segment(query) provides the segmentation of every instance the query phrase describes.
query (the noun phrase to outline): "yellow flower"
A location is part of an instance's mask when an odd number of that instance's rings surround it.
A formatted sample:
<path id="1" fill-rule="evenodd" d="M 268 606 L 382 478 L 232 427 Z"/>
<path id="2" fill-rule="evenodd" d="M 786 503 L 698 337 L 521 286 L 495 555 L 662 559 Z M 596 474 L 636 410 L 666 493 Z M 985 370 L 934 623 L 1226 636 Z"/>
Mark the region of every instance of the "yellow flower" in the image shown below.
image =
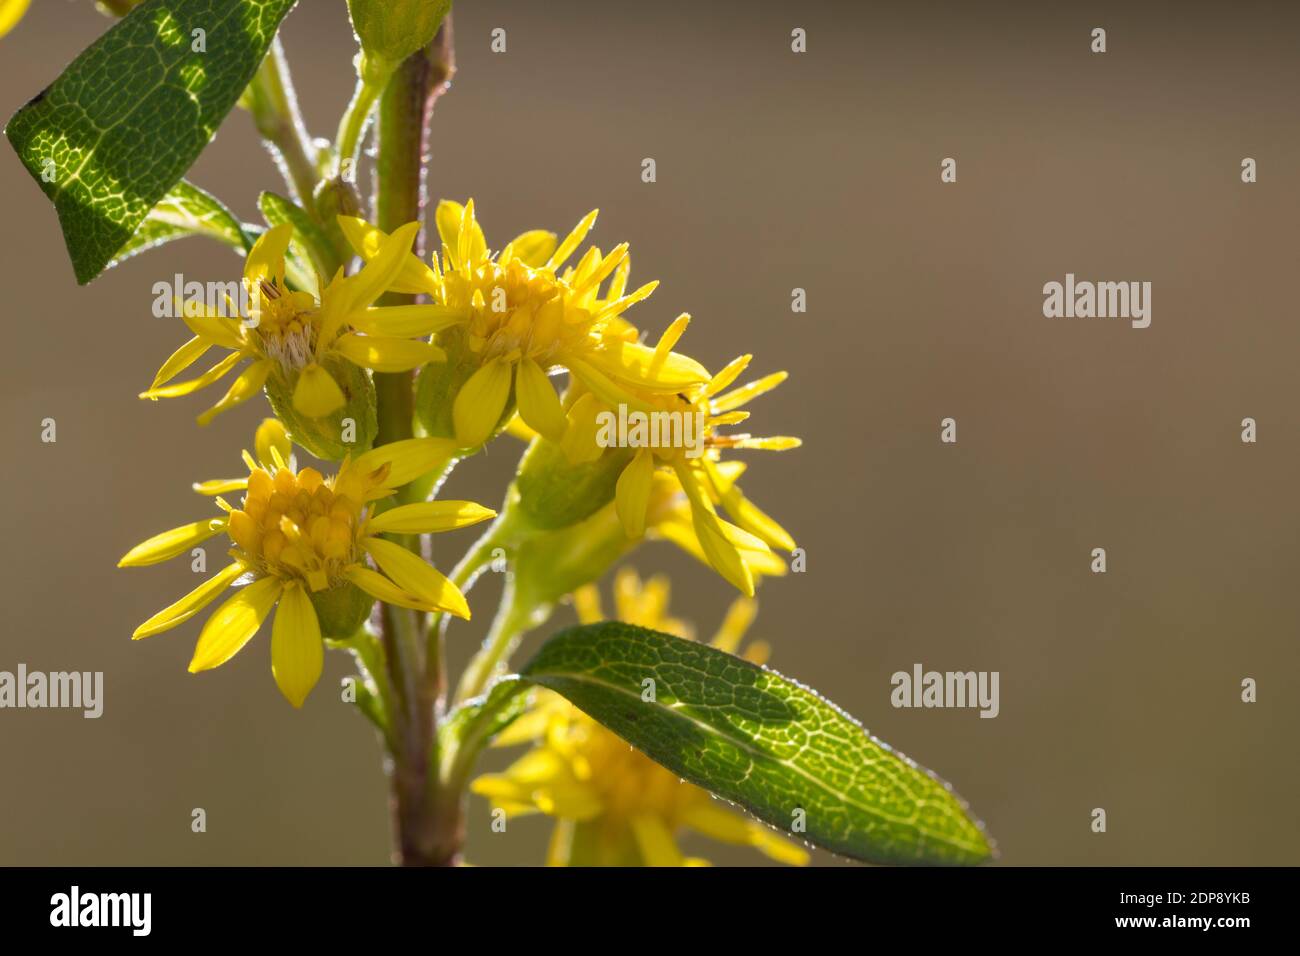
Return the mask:
<path id="1" fill-rule="evenodd" d="M 635 540 L 645 533 L 654 476 L 670 471 L 689 501 L 694 537 L 709 564 L 747 597 L 754 594 L 753 574 L 744 554 L 796 548 L 790 533 L 744 496 L 737 482 L 740 471 L 722 466 L 721 453 L 731 449 L 787 450 L 802 445 L 794 436 L 757 437 L 747 434 L 722 434 L 719 429 L 745 421 L 750 415 L 738 409 L 782 383 L 788 376 L 783 370 L 727 391 L 753 358 L 743 354 L 702 385 L 670 394 L 642 392 L 630 410 L 644 412 L 648 419 L 685 423 L 698 432 L 692 448 L 684 443 L 662 443 L 655 447 L 642 443 L 616 480 L 615 505 L 627 535 Z M 572 425 L 561 444 L 571 460 L 595 459 L 616 445 L 613 410 L 595 395 L 578 395 L 567 412 Z M 686 328 L 685 315 L 671 325 L 656 348 L 667 352 Z M 723 508 L 734 524 L 718 516 L 718 507 Z"/>
<path id="2" fill-rule="evenodd" d="M 169 357 L 142 398 L 155 399 L 189 394 L 220 379 L 246 359 L 251 360 L 220 401 L 198 417 L 201 424 L 258 393 L 273 375 L 291 393 L 293 410 L 311 419 L 321 418 L 343 408 L 349 398 L 330 370 L 340 358 L 355 367 L 384 372 L 406 371 L 445 357 L 440 349 L 419 339 L 438 326 L 445 311 L 433 305 L 371 307 L 378 297 L 389 290 L 409 251 L 420 224 L 408 223 L 379 245 L 372 260 L 353 277 L 338 273 L 321 291 L 319 301 L 311 292 L 289 289 L 285 282 L 285 257 L 293 230 L 287 223 L 270 229 L 257 240 L 247 257 L 242 281 L 247 306 L 227 301 L 225 308 L 191 301 L 183 304 L 181 317 L 196 336 Z M 200 377 L 177 383 L 171 381 L 214 346 L 229 350 L 229 354 Z"/>
<path id="3" fill-rule="evenodd" d="M 447 200 L 439 204 L 435 218 L 443 245 L 441 260 L 435 255 L 430 266 L 410 255 L 393 289 L 429 295 L 449 311 L 437 341 L 471 370 L 466 380 L 453 382 L 451 417 L 454 435 L 462 447 L 476 447 L 492 436 L 505 415 L 512 393 L 520 415 L 533 429 L 557 441 L 568 427 L 562 403 L 547 377 L 562 368 L 609 403 L 636 402 L 634 391 L 669 394 L 708 381 L 708 371 L 688 356 L 639 344 L 636 330 L 621 316 L 628 308 L 652 294 L 657 281 L 625 293 L 630 264 L 626 243 L 605 254 L 591 246 L 574 266 L 563 268 L 584 240 L 598 214 L 593 209 L 558 246 L 554 234 L 536 229 L 519 236 L 496 255 L 489 251 L 471 199 L 465 206 Z M 385 234 L 361 220 L 340 218 L 346 235 L 359 254 L 370 260 L 384 247 Z"/>
<path id="4" fill-rule="evenodd" d="M 30 0 L 0 0 L 0 37 L 4 36 L 14 28 L 24 15 L 30 4 Z"/>
<path id="5" fill-rule="evenodd" d="M 698 865 L 706 861 L 684 857 L 676 841 L 680 830 L 691 829 L 726 843 L 752 846 L 778 861 L 798 865 L 808 863 L 808 852 L 759 823 L 715 800 L 703 789 L 684 782 L 552 692 L 540 691 L 531 709 L 498 737 L 495 746 L 532 742 L 535 747 L 501 774 L 482 775 L 471 786 L 511 815 L 539 811 L 557 819 L 548 854 L 549 865 Z M 626 569 L 616 576 L 615 597 L 619 620 L 691 638 L 690 626 L 668 615 L 669 584 L 657 576 L 643 585 L 635 573 Z M 737 651 L 756 611 L 753 601 L 741 597 L 732 605 L 712 645 L 730 653 Z M 603 618 L 597 589 L 588 585 L 573 594 L 580 621 L 590 624 Z M 767 645 L 753 643 L 743 656 L 760 664 L 767 658 Z"/>
<path id="6" fill-rule="evenodd" d="M 683 492 L 675 473 L 660 468 L 654 475 L 646 523 L 646 537 L 669 541 L 707 566 L 714 566 L 701 542 L 692 504 Z M 735 546 L 746 575 L 756 584 L 763 577 L 780 577 L 788 573 L 786 561 L 772 551 L 762 539 L 749 535 L 732 533 Z M 746 463 L 737 461 L 721 461 L 715 467 L 723 480 L 733 483 L 746 470 Z"/>
<path id="7" fill-rule="evenodd" d="M 347 638 L 361 624 L 373 599 L 404 607 L 471 616 L 466 601 L 455 585 L 416 555 L 379 535 L 439 532 L 470 525 L 494 516 L 494 512 L 468 501 L 438 501 L 403 505 L 376 513 L 373 504 L 446 459 L 447 442 L 425 437 L 387 444 L 342 463 L 337 474 L 329 479 L 311 467 L 299 469 L 284 456 L 288 445 L 282 426 L 270 419 L 257 432 L 260 462 L 245 452 L 248 477 L 205 482 L 194 486 L 200 493 L 214 495 L 225 515 L 196 521 L 156 535 L 126 553 L 118 567 L 150 566 L 176 556 L 223 532 L 233 543 L 230 565 L 137 628 L 133 639 L 148 637 L 184 623 L 217 598 L 228 586 L 245 583 L 209 617 L 201 632 L 189 670 L 195 673 L 224 664 L 252 638 L 274 606 L 278 606 L 272 629 L 272 671 L 283 695 L 298 708 L 322 674 L 323 636 Z M 219 495 L 243 490 L 242 508 L 233 508 Z M 380 571 L 366 566 L 368 555 Z M 335 627 L 339 614 L 348 621 Z"/>

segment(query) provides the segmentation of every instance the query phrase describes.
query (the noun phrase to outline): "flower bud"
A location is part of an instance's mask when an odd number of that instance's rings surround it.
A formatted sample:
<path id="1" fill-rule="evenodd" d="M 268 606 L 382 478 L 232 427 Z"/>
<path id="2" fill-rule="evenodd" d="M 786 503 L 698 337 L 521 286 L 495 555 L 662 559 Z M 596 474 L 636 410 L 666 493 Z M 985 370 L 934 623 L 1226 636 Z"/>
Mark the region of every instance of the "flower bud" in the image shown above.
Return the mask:
<path id="1" fill-rule="evenodd" d="M 338 355 L 327 351 L 317 364 L 298 370 L 281 369 L 269 377 L 266 384 L 266 393 L 275 414 L 284 424 L 293 442 L 322 460 L 340 461 L 350 453 L 355 455 L 369 449 L 377 432 L 376 399 L 372 382 L 367 372 Z M 309 405 L 305 407 L 299 387 L 304 375 L 327 375 L 341 394 L 342 403 L 328 413 L 313 416 Z"/>
<path id="2" fill-rule="evenodd" d="M 348 7 L 353 26 L 367 61 L 385 63 L 395 66 L 431 41 L 451 7 L 451 0 L 348 0 Z"/>

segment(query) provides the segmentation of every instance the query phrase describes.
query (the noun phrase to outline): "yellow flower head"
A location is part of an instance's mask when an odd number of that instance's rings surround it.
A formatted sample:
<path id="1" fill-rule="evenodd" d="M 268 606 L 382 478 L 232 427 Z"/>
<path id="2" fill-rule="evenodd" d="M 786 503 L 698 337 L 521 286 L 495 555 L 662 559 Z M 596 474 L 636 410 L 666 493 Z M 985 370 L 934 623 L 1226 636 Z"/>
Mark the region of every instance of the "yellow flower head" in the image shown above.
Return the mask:
<path id="1" fill-rule="evenodd" d="M 439 326 L 444 311 L 432 305 L 371 307 L 389 289 L 404 263 L 420 224 L 411 222 L 381 243 L 371 261 L 354 276 L 337 275 L 321 290 L 319 299 L 309 291 L 289 289 L 285 279 L 285 258 L 293 231 L 288 223 L 271 228 L 256 241 L 247 258 L 242 281 L 243 296 L 238 304 L 227 297 L 224 306 L 191 301 L 181 304 L 182 318 L 195 336 L 168 358 L 142 398 L 155 399 L 189 394 L 219 380 L 246 359 L 251 361 L 220 400 L 198 418 L 205 425 L 217 414 L 256 395 L 273 375 L 283 390 L 291 394 L 294 411 L 312 420 L 341 410 L 350 398 L 331 372 L 341 360 L 356 368 L 387 372 L 408 370 L 442 358 L 442 351 L 418 338 Z M 215 346 L 230 353 L 198 378 L 176 383 L 171 381 Z"/>
<path id="2" fill-rule="evenodd" d="M 691 865 L 705 862 L 684 857 L 676 841 L 682 829 L 691 829 L 726 843 L 753 846 L 777 861 L 799 865 L 809 861 L 806 851 L 753 820 L 718 803 L 705 790 L 683 781 L 552 692 L 540 691 L 531 709 L 496 739 L 499 746 L 530 742 L 535 747 L 501 774 L 487 774 L 476 779 L 471 788 L 510 813 L 542 812 L 557 819 L 548 861 L 552 865 Z M 658 576 L 643 584 L 633 570 L 625 570 L 616 575 L 615 596 L 619 620 L 690 638 L 690 626 L 668 616 L 669 584 Z M 733 604 L 712 644 L 724 651 L 736 652 L 755 613 L 755 603 L 742 597 Z M 580 620 L 590 624 L 603 618 L 598 592 L 590 585 L 573 594 Z M 766 645 L 752 644 L 743 656 L 758 664 L 767 657 Z"/>
<path id="3" fill-rule="evenodd" d="M 633 392 L 672 393 L 708 381 L 708 372 L 690 357 L 666 350 L 660 353 L 637 342 L 637 331 L 621 316 L 628 308 L 652 294 L 657 281 L 625 293 L 630 264 L 626 243 L 605 254 L 591 246 L 575 265 L 565 267 L 597 219 L 594 209 L 558 244 L 553 233 L 537 230 L 520 235 L 497 254 L 490 253 L 471 198 L 465 205 L 445 200 L 438 205 L 436 219 L 443 252 L 429 266 L 410 256 L 394 288 L 399 291 L 426 293 L 450 312 L 437 341 L 473 370 L 455 392 L 451 411 L 455 437 L 462 447 L 476 447 L 491 436 L 504 416 L 512 391 L 520 415 L 532 428 L 554 440 L 561 439 L 568 424 L 559 398 L 547 376 L 564 368 L 593 392 L 611 403 L 634 400 Z M 358 253 L 369 260 L 384 246 L 385 234 L 359 219 L 341 219 L 346 234 Z"/>
<path id="4" fill-rule="evenodd" d="M 427 438 L 390 443 L 343 463 L 335 476 L 326 477 L 311 467 L 296 469 L 282 425 L 269 419 L 257 433 L 258 460 L 245 452 L 248 477 L 205 482 L 195 486 L 200 493 L 214 495 L 225 515 L 201 520 L 158 534 L 132 549 L 119 561 L 119 567 L 148 566 L 174 557 L 223 532 L 230 538 L 232 563 L 200 586 L 141 625 L 132 635 L 135 640 L 169 630 L 197 614 L 232 584 L 245 584 L 213 613 L 202 630 L 189 669 L 194 673 L 224 664 L 251 639 L 273 607 L 278 606 L 272 633 L 272 670 L 282 692 L 295 707 L 300 706 L 320 676 L 323 656 L 322 617 L 326 636 L 346 638 L 359 626 L 374 598 L 403 607 L 469 616 L 468 604 L 454 584 L 412 552 L 379 536 L 384 533 L 410 534 L 451 530 L 494 517 L 494 512 L 468 501 L 442 501 L 408 504 L 377 512 L 374 504 L 445 460 L 448 450 L 444 441 Z M 243 490 L 240 508 L 233 508 L 219 495 Z M 369 556 L 379 571 L 366 565 Z"/>
<path id="5" fill-rule="evenodd" d="M 729 388 L 750 363 L 752 356 L 742 355 L 700 386 L 669 394 L 644 392 L 621 408 L 627 413 L 642 413 L 641 422 L 653 424 L 663 435 L 678 436 L 693 432 L 691 445 L 678 441 L 648 443 L 650 428 L 635 444 L 638 449 L 618 477 L 614 502 L 626 534 L 636 540 L 646 532 L 655 477 L 670 473 L 689 502 L 695 540 L 710 565 L 745 595 L 753 596 L 753 562 L 746 557 L 779 548 L 790 551 L 796 546 L 789 532 L 745 497 L 736 481 L 741 471 L 721 460 L 723 452 L 733 449 L 787 450 L 801 446 L 800 439 L 786 436 L 766 437 L 723 433 L 722 428 L 746 421 L 750 414 L 738 409 L 782 383 L 788 375 L 782 370 L 736 388 Z M 594 395 L 586 393 L 573 400 L 568 413 L 571 425 L 561 444 L 571 461 L 594 460 L 616 444 L 614 409 Z M 667 352 L 684 331 L 687 317 L 682 316 L 666 332 L 655 351 Z M 722 507 L 733 522 L 720 518 L 717 507 Z M 770 567 L 770 558 L 758 559 Z"/>

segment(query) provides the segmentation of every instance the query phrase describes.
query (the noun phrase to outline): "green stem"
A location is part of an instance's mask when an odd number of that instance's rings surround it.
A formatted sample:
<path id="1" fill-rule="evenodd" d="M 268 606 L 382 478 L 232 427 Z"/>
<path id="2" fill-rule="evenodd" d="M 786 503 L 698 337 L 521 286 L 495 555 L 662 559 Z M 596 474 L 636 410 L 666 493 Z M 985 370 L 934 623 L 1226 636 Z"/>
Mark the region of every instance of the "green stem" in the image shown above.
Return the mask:
<path id="1" fill-rule="evenodd" d="M 455 699 L 457 705 L 478 696 L 486 691 L 499 666 L 507 660 L 523 635 L 537 624 L 538 608 L 521 603 L 512 578 L 507 577 L 498 611 L 481 649 L 473 657 L 462 675 Z"/>
<path id="2" fill-rule="evenodd" d="M 403 865 L 444 865 L 457 861 L 463 829 L 459 813 L 448 812 L 438 792 L 435 759 L 439 680 L 429 681 L 429 674 L 441 674 L 441 661 L 430 659 L 426 614 L 383 604 L 379 616 L 380 635 L 389 658 L 393 687 L 402 689 L 394 718 L 396 746 L 392 752 L 390 777 L 398 858 Z M 379 89 L 378 153 L 374 215 L 378 227 L 390 232 L 410 221 L 423 221 L 426 142 L 429 114 L 451 71 L 450 36 L 441 31 L 430 46 L 404 61 Z M 414 437 L 414 374 L 408 373 L 375 373 L 379 425 L 376 445 Z M 377 94 L 373 77 L 360 85 L 340 128 L 339 159 L 354 158 Z M 407 304 L 415 298 L 390 293 L 380 300 L 382 304 Z M 417 536 L 403 536 L 400 543 L 418 553 L 421 544 Z M 397 498 L 408 501 L 415 492 L 408 487 Z"/>
<path id="3" fill-rule="evenodd" d="M 273 42 L 246 94 L 244 102 L 252 115 L 257 131 L 271 147 L 279 168 L 297 203 L 315 218 L 313 194 L 317 179 L 316 150 L 303 124 L 287 63 L 278 36 Z"/>

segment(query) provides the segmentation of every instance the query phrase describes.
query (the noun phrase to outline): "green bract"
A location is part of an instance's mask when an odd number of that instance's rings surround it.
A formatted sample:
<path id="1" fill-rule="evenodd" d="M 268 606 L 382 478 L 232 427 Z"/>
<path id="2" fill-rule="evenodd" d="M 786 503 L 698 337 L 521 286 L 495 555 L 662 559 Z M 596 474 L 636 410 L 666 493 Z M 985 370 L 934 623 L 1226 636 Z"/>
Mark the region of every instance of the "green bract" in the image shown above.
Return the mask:
<path id="1" fill-rule="evenodd" d="M 431 41 L 451 7 L 451 0 L 348 0 L 348 7 L 354 29 L 367 58 L 385 61 L 390 64 L 397 64 Z"/>

